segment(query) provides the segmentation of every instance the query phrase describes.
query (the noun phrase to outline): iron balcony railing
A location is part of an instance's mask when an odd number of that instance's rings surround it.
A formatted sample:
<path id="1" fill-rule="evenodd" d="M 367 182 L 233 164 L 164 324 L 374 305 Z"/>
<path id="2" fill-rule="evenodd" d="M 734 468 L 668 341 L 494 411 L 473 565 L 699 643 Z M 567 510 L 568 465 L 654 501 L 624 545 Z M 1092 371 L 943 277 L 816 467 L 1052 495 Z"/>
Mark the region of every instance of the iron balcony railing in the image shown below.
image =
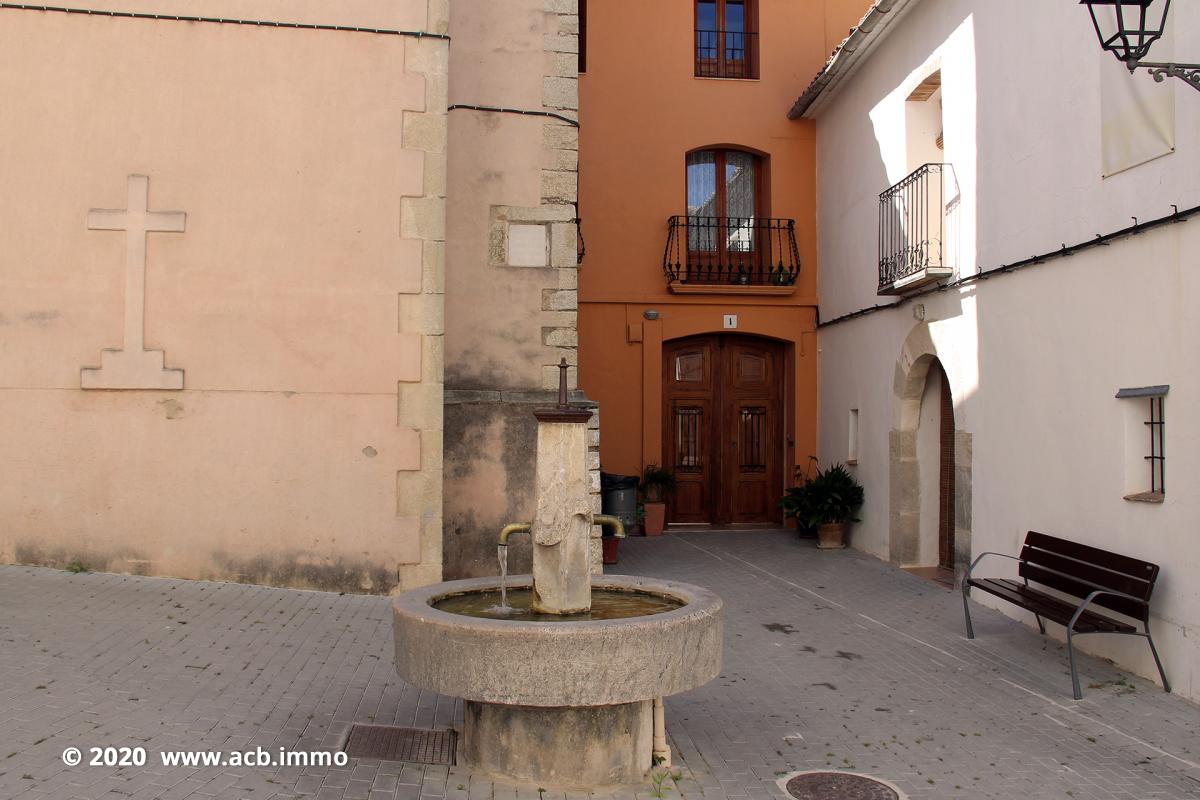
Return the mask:
<path id="1" fill-rule="evenodd" d="M 695 73 L 696 77 L 739 78 L 748 79 L 757 78 L 757 56 L 758 34 L 744 31 L 706 30 L 697 29 L 695 33 Z"/>
<path id="2" fill-rule="evenodd" d="M 792 286 L 795 282 L 801 266 L 795 235 L 795 221 L 790 219 L 689 216 L 673 216 L 668 220 L 669 232 L 664 258 L 664 271 L 669 281 L 685 284 L 770 286 Z"/>
<path id="3" fill-rule="evenodd" d="M 577 246 L 577 266 L 582 265 L 586 252 L 586 246 L 582 231 L 582 218 L 575 218 L 574 222 L 576 226 Z"/>
<path id="4" fill-rule="evenodd" d="M 952 177 L 949 165 L 940 163 L 927 163 L 879 195 L 879 292 L 886 293 L 907 282 L 924 276 L 941 277 L 948 271 L 944 256 L 946 199 L 946 180 Z"/>

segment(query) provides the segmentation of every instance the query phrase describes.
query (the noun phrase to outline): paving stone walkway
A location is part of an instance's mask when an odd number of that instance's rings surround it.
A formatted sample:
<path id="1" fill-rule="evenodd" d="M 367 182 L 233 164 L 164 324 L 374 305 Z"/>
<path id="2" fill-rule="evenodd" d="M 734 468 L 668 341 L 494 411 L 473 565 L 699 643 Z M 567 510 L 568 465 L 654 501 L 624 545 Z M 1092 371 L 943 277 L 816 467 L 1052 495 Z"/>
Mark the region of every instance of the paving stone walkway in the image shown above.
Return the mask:
<path id="1" fill-rule="evenodd" d="M 788 532 L 680 534 L 624 541 L 618 571 L 688 581 L 713 589 L 726 600 L 726 648 L 724 673 L 707 686 L 667 701 L 668 727 L 681 779 L 664 796 L 695 799 L 783 797 L 777 779 L 797 769 L 843 769 L 879 776 L 916 798 L 1200 798 L 1200 708 L 1097 659 L 1081 659 L 1085 700 L 1073 703 L 1062 645 L 980 606 L 975 642 L 964 639 L 959 596 L 856 552 L 823 553 Z M 351 760 L 345 768 L 162 767 L 163 750 L 336 749 L 354 721 L 432 727 L 454 725 L 462 710 L 457 702 L 404 685 L 392 671 L 390 617 L 387 599 L 224 584 L 0 566 L 0 799 L 309 798 L 320 800 L 583 800 L 584 796 L 494 784 L 466 769 Z M 64 766 L 61 755 L 65 747 L 146 747 L 147 766 Z M 597 800 L 651 798 L 648 784 Z"/>

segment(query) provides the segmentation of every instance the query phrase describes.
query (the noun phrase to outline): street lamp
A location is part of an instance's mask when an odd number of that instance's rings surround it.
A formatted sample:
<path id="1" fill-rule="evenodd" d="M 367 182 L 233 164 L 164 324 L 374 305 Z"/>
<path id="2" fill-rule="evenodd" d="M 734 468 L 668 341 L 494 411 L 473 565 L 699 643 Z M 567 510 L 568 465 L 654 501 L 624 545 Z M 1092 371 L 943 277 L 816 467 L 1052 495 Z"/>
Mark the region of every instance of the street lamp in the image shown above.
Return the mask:
<path id="1" fill-rule="evenodd" d="M 1152 46 L 1163 34 L 1172 0 L 1081 0 L 1080 4 L 1087 6 L 1102 48 L 1112 53 L 1127 66 L 1131 73 L 1140 67 L 1147 69 L 1157 82 L 1163 82 L 1166 76 L 1180 78 L 1200 92 L 1200 64 L 1147 62 L 1143 61 Z M 1110 7 L 1112 11 L 1106 11 L 1103 7 Z"/>

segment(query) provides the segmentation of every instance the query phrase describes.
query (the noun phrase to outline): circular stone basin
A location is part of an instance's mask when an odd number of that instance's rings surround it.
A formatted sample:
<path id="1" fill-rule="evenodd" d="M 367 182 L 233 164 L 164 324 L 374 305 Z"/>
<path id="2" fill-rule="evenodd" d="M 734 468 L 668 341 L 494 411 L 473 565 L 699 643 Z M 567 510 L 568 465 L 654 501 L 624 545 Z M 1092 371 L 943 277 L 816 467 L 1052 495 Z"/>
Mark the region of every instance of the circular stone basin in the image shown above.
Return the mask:
<path id="1" fill-rule="evenodd" d="M 507 596 L 497 590 L 458 594 L 439 599 L 433 603 L 434 608 L 456 614 L 473 617 L 559 623 L 572 621 L 624 619 L 661 613 L 681 608 L 684 601 L 666 595 L 637 592 L 593 589 L 591 596 L 592 607 L 589 612 L 566 615 L 543 613 L 532 610 L 534 594 L 530 589 L 521 589 L 507 592 Z"/>
<path id="2" fill-rule="evenodd" d="M 722 653 L 723 619 L 721 599 L 710 591 L 687 584 L 629 576 L 592 576 L 593 592 L 648 595 L 660 604 L 679 604 L 675 609 L 616 619 L 573 619 L 549 622 L 515 617 L 500 619 L 466 616 L 440 608 L 450 598 L 499 591 L 499 577 L 447 582 L 407 592 L 393 601 L 397 673 L 418 688 L 482 703 L 540 707 L 612 706 L 672 695 L 703 685 L 720 673 Z M 508 587 L 512 594 L 531 589 L 531 576 L 509 576 Z"/>

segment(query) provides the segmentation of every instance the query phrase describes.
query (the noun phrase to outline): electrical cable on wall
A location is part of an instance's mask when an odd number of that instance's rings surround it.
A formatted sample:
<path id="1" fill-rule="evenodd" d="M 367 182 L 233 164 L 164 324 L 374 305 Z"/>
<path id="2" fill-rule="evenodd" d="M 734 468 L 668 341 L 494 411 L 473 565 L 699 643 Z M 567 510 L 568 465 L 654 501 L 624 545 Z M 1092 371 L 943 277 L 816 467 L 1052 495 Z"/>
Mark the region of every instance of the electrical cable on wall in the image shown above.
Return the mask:
<path id="1" fill-rule="evenodd" d="M 456 110 L 460 109 L 500 113 L 506 113 L 530 116 L 538 116 L 554 118 L 579 128 L 579 121 L 559 113 L 541 110 L 533 110 L 469 104 L 453 104 L 448 106 L 448 110 Z"/>
<path id="2" fill-rule="evenodd" d="M 1133 225 L 1108 234 L 1097 234 L 1095 238 L 1069 246 L 1064 243 L 1060 249 L 1008 264 L 981 271 L 949 283 L 909 294 L 894 303 L 871 306 L 818 323 L 818 328 L 827 327 L 887 309 L 895 308 L 917 298 L 946 291 L 976 282 L 987 280 L 998 275 L 1064 257 L 1068 257 L 1097 246 L 1107 246 L 1114 241 L 1139 234 L 1151 229 L 1169 224 L 1181 223 L 1200 212 L 1200 206 L 1194 206 L 1181 212 L 1173 203 L 1174 213 L 1139 224 L 1136 217 L 1131 217 L 1134 221 Z"/>
<path id="3" fill-rule="evenodd" d="M 429 38 L 450 41 L 450 36 L 446 34 L 426 32 L 310 23 L 302 23 L 211 17 L 188 16 L 139 12 L 128 12 L 20 3 L 0 2 L 0 10 L 21 10 L 122 18 L 200 23 L 210 23 L 280 28 L 363 33 L 421 38 Z"/>

